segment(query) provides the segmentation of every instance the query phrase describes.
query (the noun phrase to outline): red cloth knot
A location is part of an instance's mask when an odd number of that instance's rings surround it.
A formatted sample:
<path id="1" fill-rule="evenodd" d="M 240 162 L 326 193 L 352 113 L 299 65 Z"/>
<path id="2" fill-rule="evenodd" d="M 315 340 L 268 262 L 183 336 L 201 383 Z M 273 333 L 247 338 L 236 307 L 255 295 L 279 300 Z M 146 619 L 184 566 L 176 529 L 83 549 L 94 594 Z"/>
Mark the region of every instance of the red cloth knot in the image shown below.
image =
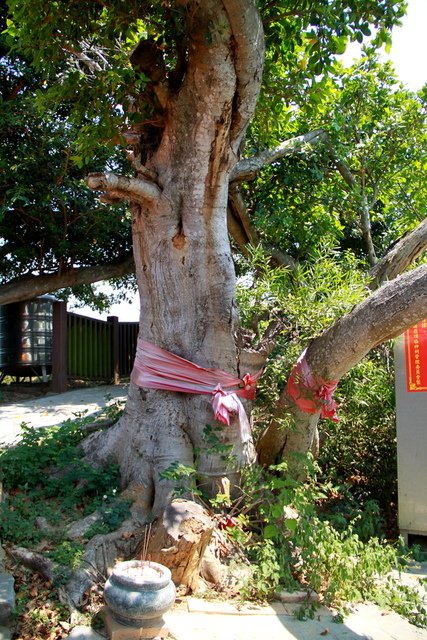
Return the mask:
<path id="1" fill-rule="evenodd" d="M 242 397 L 253 400 L 256 394 L 256 386 L 259 375 L 252 376 L 248 373 L 243 376 L 242 381 L 243 385 L 243 389 L 241 389 L 241 393 Z"/>
<path id="2" fill-rule="evenodd" d="M 286 390 L 286 394 L 291 401 L 302 411 L 307 413 L 314 414 L 320 411 L 320 416 L 338 422 L 339 418 L 336 412 L 337 404 L 333 397 L 339 381 L 326 381 L 322 377 L 311 370 L 305 357 L 306 351 L 304 351 L 293 368 L 288 379 Z"/>
<path id="3" fill-rule="evenodd" d="M 226 393 L 218 384 L 216 388 L 212 393 L 213 395 L 211 402 L 214 410 L 215 419 L 216 419 L 226 425 L 230 425 L 230 414 L 239 415 L 239 404 L 241 404 L 234 393 Z"/>
<path id="4" fill-rule="evenodd" d="M 256 384 L 261 374 L 261 370 L 252 376 L 248 373 L 241 379 L 221 370 L 202 367 L 169 352 L 143 339 L 138 339 L 135 361 L 131 376 L 131 381 L 141 387 L 187 393 L 212 395 L 211 401 L 216 419 L 226 425 L 230 424 L 230 416 L 235 414 L 238 418 L 242 442 L 248 442 L 251 438 L 250 424 L 243 406 L 238 396 L 248 399 L 254 399 L 256 391 Z M 230 389 L 225 392 L 224 387 Z"/>

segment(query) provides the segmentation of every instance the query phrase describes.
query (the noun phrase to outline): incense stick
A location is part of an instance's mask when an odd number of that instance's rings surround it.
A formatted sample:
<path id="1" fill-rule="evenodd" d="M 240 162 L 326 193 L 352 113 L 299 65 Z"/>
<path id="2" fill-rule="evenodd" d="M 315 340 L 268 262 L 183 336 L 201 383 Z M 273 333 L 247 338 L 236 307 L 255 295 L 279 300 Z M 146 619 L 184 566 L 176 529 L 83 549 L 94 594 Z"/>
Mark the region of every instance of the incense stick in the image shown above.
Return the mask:
<path id="1" fill-rule="evenodd" d="M 142 551 L 140 559 L 141 565 L 146 562 L 149 543 L 150 537 L 151 537 L 151 533 L 152 523 L 150 522 L 145 528 L 144 532 L 143 543 Z M 149 565 L 150 567 L 151 557 L 150 555 L 149 561 Z"/>

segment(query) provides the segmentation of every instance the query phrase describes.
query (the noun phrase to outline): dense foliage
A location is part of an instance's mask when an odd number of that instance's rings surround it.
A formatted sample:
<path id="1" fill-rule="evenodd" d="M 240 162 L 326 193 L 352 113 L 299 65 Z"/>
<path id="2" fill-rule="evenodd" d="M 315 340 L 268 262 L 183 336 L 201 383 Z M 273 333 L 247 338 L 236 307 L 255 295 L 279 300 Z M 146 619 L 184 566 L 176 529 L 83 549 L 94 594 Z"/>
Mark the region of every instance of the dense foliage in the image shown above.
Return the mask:
<path id="1" fill-rule="evenodd" d="M 27 276 L 63 273 L 73 269 L 120 263 L 129 258 L 131 251 L 130 221 L 124 205 L 109 206 L 100 202 L 86 186 L 84 180 L 88 170 L 96 171 L 109 167 L 123 166 L 123 159 L 113 145 L 101 146 L 97 153 L 93 153 L 84 168 L 76 155 L 75 144 L 76 132 L 81 131 L 82 125 L 73 121 L 69 104 L 65 101 L 45 111 L 40 108 L 39 98 L 53 86 L 31 67 L 28 58 L 10 48 L 15 39 L 2 33 L 0 37 L 0 86 L 1 90 L 0 117 L 2 125 L 0 139 L 0 285 Z M 80 297 L 91 299 L 90 290 L 80 289 Z"/>
<path id="2" fill-rule="evenodd" d="M 10 1 L 2 42 L 2 66 L 4 93 L 2 117 L 6 123 L 2 140 L 2 211 L 3 261 L 9 278 L 28 273 L 41 273 L 99 263 L 119 262 L 130 248 L 129 225 L 123 208 L 98 204 L 81 182 L 87 171 L 128 170 L 118 147 L 126 145 L 126 134 L 142 133 L 149 153 L 158 143 L 164 115 L 153 92 L 152 72 L 156 65 L 167 74 L 170 87 L 178 86 L 185 64 L 187 7 L 185 3 L 107 2 L 42 3 L 38 0 Z M 260 3 L 267 45 L 265 74 L 258 108 L 243 151 L 249 156 L 292 136 L 320 127 L 328 132 L 328 143 L 306 148 L 263 171 L 247 192 L 250 218 L 265 245 L 277 247 L 302 261 L 320 247 L 351 247 L 359 257 L 367 256 L 359 219 L 362 203 L 367 199 L 374 243 L 379 255 L 402 234 L 424 217 L 422 168 L 425 139 L 423 131 L 424 101 L 399 87 L 390 68 L 381 66 L 375 58 L 375 47 L 391 44 L 390 30 L 404 14 L 405 2 L 394 0 L 378 2 L 292 2 Z M 361 41 L 370 36 L 370 52 L 360 64 L 346 72 L 336 62 L 350 41 Z M 139 41 L 150 47 L 151 69 L 139 67 L 129 56 Z M 347 164 L 356 181 L 350 187 L 336 170 L 335 156 Z"/>
<path id="3" fill-rule="evenodd" d="M 112 1 L 107 3 L 76 2 L 65 5 L 31 0 L 22 1 L 9 0 L 10 16 L 8 20 L 8 45 L 30 59 L 34 68 L 50 81 L 59 77 L 60 82 L 49 82 L 38 94 L 38 100 L 45 105 L 59 104 L 66 100 L 73 114 L 73 121 L 84 125 L 76 134 L 81 153 L 77 157 L 82 163 L 93 157 L 93 150 L 110 140 L 116 140 L 121 128 L 123 133 L 134 125 L 146 132 L 148 143 L 156 138 L 155 126 L 161 127 L 162 113 L 155 101 L 147 67 L 136 73 L 129 60 L 130 52 L 140 40 L 154 44 L 152 65 L 164 65 L 170 83 L 174 83 L 183 64 L 188 37 L 185 29 L 188 9 L 184 3 L 161 3 Z M 405 2 L 398 0 L 383 0 L 379 2 L 298 2 L 283 0 L 273 3 L 260 3 L 267 44 L 266 66 L 263 89 L 256 120 L 262 123 L 255 140 L 258 150 L 288 136 L 289 107 L 301 103 L 308 112 L 315 110 L 322 99 L 336 56 L 344 53 L 347 43 L 376 33 L 372 46 L 390 42 L 390 29 L 404 14 Z"/>
<path id="4" fill-rule="evenodd" d="M 424 122 L 426 115 L 426 94 L 421 90 L 418 95 L 403 88 L 389 63 L 380 63 L 372 48 L 367 48 L 359 62 L 346 69 L 337 63 L 323 82 L 321 94 L 315 107 L 290 104 L 274 122 L 287 131 L 287 137 L 322 128 L 328 137 L 315 145 L 305 145 L 298 152 L 265 169 L 248 189 L 249 213 L 265 244 L 275 244 L 295 258 L 305 260 L 314 248 L 331 246 L 352 250 L 358 258 L 367 259 L 367 247 L 362 232 L 362 217 L 365 209 L 369 219 L 370 229 L 377 257 L 383 256 L 391 245 L 426 218 L 425 165 L 426 133 Z M 249 134 L 249 144 L 261 145 L 264 123 L 255 119 Z"/>

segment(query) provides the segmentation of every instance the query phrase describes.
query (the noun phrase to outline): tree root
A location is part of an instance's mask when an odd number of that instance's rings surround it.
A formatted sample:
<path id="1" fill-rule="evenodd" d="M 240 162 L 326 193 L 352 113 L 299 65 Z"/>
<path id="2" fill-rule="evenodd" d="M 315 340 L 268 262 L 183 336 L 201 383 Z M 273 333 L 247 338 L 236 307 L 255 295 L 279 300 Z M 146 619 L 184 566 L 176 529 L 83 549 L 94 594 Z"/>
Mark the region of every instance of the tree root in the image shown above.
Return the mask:
<path id="1" fill-rule="evenodd" d="M 111 570 L 118 558 L 124 559 L 132 556 L 139 540 L 138 533 L 138 528 L 132 520 L 123 523 L 119 530 L 105 535 L 96 535 L 87 543 L 85 552 L 78 568 L 73 569 L 55 562 L 39 553 L 20 547 L 9 548 L 7 552 L 13 560 L 18 562 L 48 579 L 58 588 L 58 592 L 61 602 L 67 606 L 71 612 L 78 608 L 85 592 L 94 584 L 104 584 Z"/>
<path id="2" fill-rule="evenodd" d="M 33 571 L 38 573 L 49 580 L 53 581 L 61 568 L 58 564 L 38 553 L 34 552 L 22 547 L 13 547 L 6 550 L 14 561 L 17 561 Z"/>
<path id="3" fill-rule="evenodd" d="M 185 593 L 197 590 L 202 560 L 210 540 L 215 524 L 205 509 L 196 503 L 185 500 L 175 500 L 149 530 L 151 538 L 147 539 L 147 529 L 141 526 L 141 520 L 130 519 L 124 522 L 118 530 L 108 534 L 96 534 L 87 544 L 78 568 L 73 569 L 62 565 L 39 553 L 20 547 L 12 547 L 7 551 L 13 560 L 18 562 L 47 578 L 58 588 L 59 598 L 73 613 L 80 605 L 85 592 L 95 584 L 103 586 L 109 574 L 117 561 L 141 556 L 143 548 L 147 559 L 162 563 L 170 569 L 175 583 Z M 211 581 L 214 573 L 211 565 Z"/>

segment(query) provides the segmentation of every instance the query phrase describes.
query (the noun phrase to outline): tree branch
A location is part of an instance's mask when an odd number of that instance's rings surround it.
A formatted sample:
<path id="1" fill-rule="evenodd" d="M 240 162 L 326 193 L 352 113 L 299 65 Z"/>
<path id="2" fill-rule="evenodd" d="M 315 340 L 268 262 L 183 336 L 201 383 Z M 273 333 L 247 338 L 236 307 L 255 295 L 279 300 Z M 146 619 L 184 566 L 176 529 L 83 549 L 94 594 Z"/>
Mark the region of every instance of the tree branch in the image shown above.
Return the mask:
<path id="1" fill-rule="evenodd" d="M 326 379 L 339 380 L 374 347 L 401 334 L 407 329 L 427 316 L 427 265 L 422 265 L 416 269 L 406 273 L 386 283 L 360 303 L 350 312 L 341 318 L 320 336 L 313 341 L 307 351 L 307 359 L 311 367 Z"/>
<path id="2" fill-rule="evenodd" d="M 305 146 L 316 144 L 327 139 L 327 131 L 320 129 L 287 140 L 271 150 L 267 150 L 257 155 L 250 158 L 244 158 L 236 164 L 230 175 L 230 182 L 235 182 L 248 181 L 254 179 L 261 169 L 286 156 L 290 156 L 301 152 Z"/>
<path id="3" fill-rule="evenodd" d="M 306 359 L 311 370 L 326 380 L 338 381 L 372 349 L 387 340 L 394 338 L 427 316 L 427 265 L 423 265 L 412 271 L 404 274 L 385 284 L 356 306 L 311 343 L 306 352 Z M 286 456 L 290 452 L 307 452 L 313 444 L 320 412 L 315 414 L 306 413 L 290 403 L 285 388 L 278 402 L 273 419 L 259 440 L 257 447 L 260 463 L 271 464 L 285 451 Z M 293 414 L 297 430 L 288 432 L 281 429 L 281 418 L 285 412 Z"/>
<path id="4" fill-rule="evenodd" d="M 414 261 L 427 247 L 427 217 L 413 230 L 400 239 L 388 252 L 384 257 L 377 262 L 375 266 L 371 269 L 370 274 L 373 278 L 371 285 L 372 290 L 378 287 L 385 281 L 394 279 L 406 270 Z"/>
<path id="5" fill-rule="evenodd" d="M 90 173 L 87 178 L 87 184 L 91 190 L 105 191 L 110 194 L 117 200 L 128 200 L 142 203 L 153 202 L 160 199 L 161 195 L 161 190 L 155 183 L 146 179 L 122 176 L 112 173 Z"/>
<path id="6" fill-rule="evenodd" d="M 240 191 L 236 185 L 230 185 L 228 196 L 228 216 L 229 230 L 231 234 L 236 241 L 243 253 L 246 245 L 250 243 L 255 245 L 259 243 L 259 237 L 249 218 L 244 200 Z"/>
<path id="7" fill-rule="evenodd" d="M 56 291 L 63 288 L 86 284 L 123 276 L 134 272 L 135 268 L 133 257 L 130 255 L 120 263 L 116 264 L 105 264 L 89 267 L 75 268 L 52 274 L 36 276 L 30 275 L 21 277 L 0 286 L 0 304 L 7 304 L 24 300 L 31 299 L 37 296 Z"/>
<path id="8" fill-rule="evenodd" d="M 136 171 L 143 176 L 149 181 L 156 182 L 158 177 L 156 173 L 141 163 L 140 154 L 135 154 L 135 150 L 128 150 L 128 148 L 125 152 L 128 160 Z M 138 142 L 141 140 L 139 135 Z"/>
<path id="9" fill-rule="evenodd" d="M 236 184 L 231 184 L 229 190 L 227 217 L 228 231 L 243 255 L 247 254 L 247 244 L 255 245 L 262 244 L 257 231 L 250 221 L 242 194 Z M 270 254 L 272 264 L 277 267 L 285 267 L 293 270 L 297 264 L 291 256 L 276 248 L 272 247 L 265 247 L 266 251 Z"/>
<path id="10" fill-rule="evenodd" d="M 334 163 L 336 168 L 344 180 L 351 190 L 355 189 L 357 186 L 357 182 L 352 172 L 346 163 L 341 160 L 336 153 L 331 144 L 328 144 L 328 154 Z"/>
<path id="11" fill-rule="evenodd" d="M 377 258 L 373 242 L 371 230 L 370 207 L 365 192 L 363 192 L 361 196 L 362 202 L 359 208 L 360 218 L 360 225 L 362 233 L 363 238 L 365 243 L 368 261 L 372 268 L 377 262 Z"/>
<path id="12" fill-rule="evenodd" d="M 72 47 L 68 45 L 63 45 L 62 49 L 68 53 L 71 53 L 77 60 L 81 62 L 89 69 L 90 73 L 94 75 L 98 72 L 102 71 L 103 67 L 97 62 L 91 58 L 83 51 L 79 51 Z M 108 66 L 108 62 L 103 57 L 101 58 L 104 62 L 106 67 Z"/>
<path id="13" fill-rule="evenodd" d="M 376 263 L 377 258 L 372 238 L 371 230 L 370 211 L 370 206 L 364 188 L 364 184 L 359 185 L 353 173 L 346 163 L 339 158 L 330 144 L 328 144 L 328 152 L 338 171 L 351 191 L 359 191 L 361 195 L 361 204 L 359 208 L 360 222 L 360 227 L 366 246 L 368 261 L 372 268 Z"/>
<path id="14" fill-rule="evenodd" d="M 234 64 L 237 79 L 232 121 L 230 131 L 230 141 L 233 152 L 237 155 L 240 144 L 250 120 L 252 118 L 262 81 L 265 48 L 263 28 L 256 0 L 222 0 L 228 17 L 234 40 Z"/>

